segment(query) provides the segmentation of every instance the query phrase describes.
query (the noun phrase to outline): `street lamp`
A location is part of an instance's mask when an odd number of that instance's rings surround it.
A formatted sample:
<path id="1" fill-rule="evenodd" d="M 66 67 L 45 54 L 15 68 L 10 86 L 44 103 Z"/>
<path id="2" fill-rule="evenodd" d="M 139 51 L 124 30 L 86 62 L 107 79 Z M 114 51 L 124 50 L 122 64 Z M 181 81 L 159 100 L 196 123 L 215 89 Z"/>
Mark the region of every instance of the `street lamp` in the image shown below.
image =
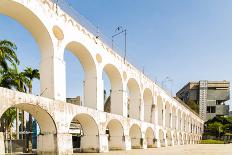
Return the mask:
<path id="1" fill-rule="evenodd" d="M 173 79 L 168 76 L 163 80 L 161 86 L 162 84 L 162 88 L 164 88 L 164 83 L 169 82 L 171 82 L 171 97 L 172 95 L 172 91 L 173 83 Z"/>
<path id="2" fill-rule="evenodd" d="M 123 33 L 124 33 L 124 38 L 125 36 L 124 40 L 125 38 L 124 43 L 125 43 L 124 46 L 124 62 L 125 62 L 127 51 L 127 31 L 125 28 L 124 30 L 122 26 L 120 26 L 116 28 L 115 33 L 116 34 L 112 35 L 112 50 L 114 47 L 114 37 L 115 37 Z"/>

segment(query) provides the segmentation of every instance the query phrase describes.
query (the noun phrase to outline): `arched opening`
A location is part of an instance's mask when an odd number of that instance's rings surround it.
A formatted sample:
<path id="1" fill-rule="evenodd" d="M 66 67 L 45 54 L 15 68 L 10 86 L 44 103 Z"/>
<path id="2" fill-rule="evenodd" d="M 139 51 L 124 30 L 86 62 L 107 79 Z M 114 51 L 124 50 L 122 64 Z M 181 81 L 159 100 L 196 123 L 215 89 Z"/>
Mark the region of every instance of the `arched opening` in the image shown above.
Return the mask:
<path id="1" fill-rule="evenodd" d="M 164 117 L 164 107 L 162 99 L 159 95 L 157 99 L 158 114 L 158 125 L 163 126 L 163 125 L 164 121 L 163 123 Z"/>
<path id="2" fill-rule="evenodd" d="M 174 145 L 177 145 L 178 144 L 178 140 L 177 133 L 175 130 L 173 136 Z"/>
<path id="3" fill-rule="evenodd" d="M 164 133 L 162 129 L 160 129 L 159 132 L 159 136 L 160 146 L 162 147 L 166 147 L 166 141 L 164 135 Z"/>
<path id="4" fill-rule="evenodd" d="M 121 150 L 125 149 L 124 132 L 123 126 L 122 125 L 119 121 L 114 119 L 115 120 L 111 120 L 108 124 L 106 130 L 106 134 L 108 134 L 108 142 L 109 150 Z"/>
<path id="5" fill-rule="evenodd" d="M 150 89 L 146 88 L 144 91 L 143 95 L 144 107 L 144 120 L 147 122 L 151 123 L 152 121 L 152 111 L 153 97 L 152 93 Z"/>
<path id="6" fill-rule="evenodd" d="M 154 133 L 153 129 L 149 127 L 150 128 L 147 128 L 145 136 L 147 143 L 147 148 L 152 148 L 156 147 L 156 142 Z"/>
<path id="7" fill-rule="evenodd" d="M 40 81 L 35 78 L 32 81 L 32 86 L 28 86 L 27 90 L 25 92 L 34 94 L 50 98 L 55 98 L 54 85 L 54 72 L 50 72 L 54 70 L 53 66 L 54 66 L 52 59 L 54 52 L 53 44 L 49 33 L 46 26 L 43 22 L 44 20 L 42 16 L 39 16 L 37 11 L 33 10 L 33 11 L 26 7 L 26 5 L 22 5 L 20 2 L 5 0 L 1 0 L 0 11 L 1 29 L 2 31 L 0 40 L 6 39 L 16 44 L 18 48 L 16 52 L 18 59 L 20 60 L 20 64 L 17 71 L 15 69 L 15 74 L 20 75 L 20 72 L 25 72 L 26 67 L 33 69 L 39 69 L 40 77 Z M 37 119 L 32 118 L 32 115 L 28 116 L 30 113 L 24 111 L 24 109 L 16 109 L 17 113 L 21 116 L 23 121 L 22 125 L 22 129 L 16 125 L 20 125 L 18 115 L 17 116 L 15 128 L 19 134 L 19 129 L 22 130 L 21 133 L 31 133 L 33 129 L 26 129 L 26 118 L 30 120 L 29 127 L 31 127 L 35 124 Z M 20 139 L 26 140 L 26 134 L 25 134 Z M 16 140 L 20 140 L 17 133 Z M 32 141 L 27 138 L 27 143 Z M 12 88 L 12 89 L 20 90 L 16 88 Z M 29 73 L 29 70 L 26 71 Z M 25 15 L 27 16 L 25 19 Z M 30 131 L 25 130 L 30 130 Z"/>
<path id="8" fill-rule="evenodd" d="M 139 126 L 135 124 L 133 125 L 132 125 L 131 129 L 130 127 L 129 135 L 131 139 L 131 148 L 134 149 L 139 149 L 143 147 L 143 142 L 141 130 Z"/>
<path id="9" fill-rule="evenodd" d="M 183 137 L 183 144 L 187 144 L 187 136 L 184 132 Z"/>
<path id="10" fill-rule="evenodd" d="M 73 103 L 79 105 L 81 105 L 95 109 L 97 109 L 97 79 L 96 66 L 93 58 L 88 49 L 82 44 L 78 42 L 73 41 L 73 42 L 68 43 L 66 47 L 66 51 L 70 52 L 77 58 L 77 62 L 81 62 L 79 64 L 71 62 L 67 62 L 68 65 L 69 63 L 69 67 L 66 66 L 67 70 L 66 75 L 67 88 L 65 89 L 67 90 L 66 95 L 70 98 L 67 98 L 67 102 Z M 67 56 L 67 60 L 75 60 L 68 55 Z M 83 71 L 81 71 L 82 69 L 80 69 L 80 64 L 81 64 Z M 81 72 L 84 72 L 82 77 Z M 80 79 L 74 79 L 76 78 L 82 78 Z M 71 94 L 73 96 L 68 96 Z M 73 95 L 76 94 L 78 95 Z"/>
<path id="11" fill-rule="evenodd" d="M 182 145 L 183 145 L 183 138 L 181 133 L 179 133 L 179 144 Z"/>
<path id="12" fill-rule="evenodd" d="M 183 112 L 181 120 L 181 125 L 182 127 L 181 128 L 184 133 L 186 129 L 186 128 L 185 124 L 186 126 L 186 117 L 184 116 L 186 116 Z"/>
<path id="13" fill-rule="evenodd" d="M 177 113 L 178 117 L 178 129 L 177 127 L 178 131 L 181 131 L 181 112 L 182 111 L 178 110 L 178 115 Z"/>
<path id="14" fill-rule="evenodd" d="M 32 35 L 39 47 L 38 51 L 40 51 L 41 62 L 39 62 L 38 57 L 35 53 L 36 58 L 33 63 L 29 63 L 31 64 L 35 64 L 35 62 L 40 63 L 40 91 L 41 95 L 46 97 L 53 98 L 54 98 L 54 92 L 52 74 L 54 74 L 50 71 L 53 70 L 52 66 L 53 68 L 52 60 L 49 61 L 49 59 L 53 54 L 53 45 L 51 40 L 50 35 L 45 26 L 41 21 L 43 21 L 43 19 L 41 19 L 34 13 L 23 5 L 17 2 L 13 1 L 5 0 L 1 0 L 0 11 L 0 13 L 10 17 L 15 20 L 22 24 Z M 28 41 L 27 39 L 27 45 L 31 45 L 24 49 L 32 51 L 38 50 L 36 46 L 30 46 L 35 43 L 32 42 L 34 41 Z M 33 56 L 29 58 L 32 62 L 34 57 Z M 24 54 L 24 60 L 25 58 L 27 54 Z M 27 15 L 27 18 L 25 18 L 25 15 Z M 9 33 L 11 32 L 10 30 Z M 20 43 L 21 39 L 19 42 Z"/>
<path id="15" fill-rule="evenodd" d="M 176 125 L 177 119 L 176 107 L 174 106 L 173 105 L 172 112 L 172 129 L 177 129 Z"/>
<path id="16" fill-rule="evenodd" d="M 71 125 L 70 123 L 69 133 L 72 134 L 73 151 L 74 153 L 81 152 L 99 152 L 99 132 L 98 127 L 95 121 L 90 115 L 86 114 L 77 114 L 72 120 Z"/>
<path id="17" fill-rule="evenodd" d="M 190 144 L 190 135 L 188 133 L 186 139 L 187 140 L 186 144 Z"/>
<path id="18" fill-rule="evenodd" d="M 167 143 L 168 146 L 172 146 L 172 137 L 171 132 L 172 131 L 168 130 L 166 135 Z"/>
<path id="19" fill-rule="evenodd" d="M 57 132 L 55 123 L 49 113 L 38 106 L 34 106 L 36 105 L 22 103 L 9 108 L 3 113 L 0 114 L 1 118 L 1 122 L 0 133 L 2 132 L 4 137 L 5 147 L 5 153 L 20 153 L 18 152 L 24 153 L 29 152 L 44 153 L 49 152 L 54 153 L 57 151 L 56 136 L 55 136 Z M 29 113 L 33 116 L 32 131 L 33 132 L 29 131 L 29 117 L 28 115 L 26 121 L 27 127 L 26 131 L 21 130 L 23 129 L 22 113 L 17 112 L 16 108 L 25 111 Z M 32 142 L 28 144 L 28 140 L 31 133 L 32 138 Z M 28 150 L 30 149 L 29 145 L 32 145 L 32 150 Z M 16 118 L 18 114 L 20 117 Z M 19 128 L 19 130 L 17 130 L 17 125 Z M 18 119 L 18 121 L 15 120 Z M 26 137 L 25 139 L 23 138 Z"/>
<path id="20" fill-rule="evenodd" d="M 110 90 L 108 93 L 110 95 L 105 95 L 108 92 L 105 92 L 106 91 L 107 91 L 106 87 L 103 88 L 105 88 L 104 91 L 104 111 L 106 112 L 110 112 L 116 114 L 123 115 L 123 88 L 122 79 L 121 75 L 119 71 L 115 66 L 111 64 L 107 64 L 103 69 L 103 70 L 106 74 L 109 79 L 110 83 Z M 104 82 L 104 86 L 105 86 L 106 86 L 105 84 Z M 103 79 L 105 82 L 104 78 Z M 108 97 L 105 97 L 106 96 Z"/>
<path id="21" fill-rule="evenodd" d="M 141 104 L 141 98 L 140 89 L 139 85 L 135 79 L 129 79 L 127 86 L 128 88 L 129 94 L 127 95 L 128 97 L 128 108 L 129 114 L 128 116 L 132 118 L 140 120 Z"/>
<path id="22" fill-rule="evenodd" d="M 171 116 L 172 118 L 171 110 L 171 106 L 169 102 L 166 102 L 165 107 L 165 127 L 170 128 L 171 126 Z"/>

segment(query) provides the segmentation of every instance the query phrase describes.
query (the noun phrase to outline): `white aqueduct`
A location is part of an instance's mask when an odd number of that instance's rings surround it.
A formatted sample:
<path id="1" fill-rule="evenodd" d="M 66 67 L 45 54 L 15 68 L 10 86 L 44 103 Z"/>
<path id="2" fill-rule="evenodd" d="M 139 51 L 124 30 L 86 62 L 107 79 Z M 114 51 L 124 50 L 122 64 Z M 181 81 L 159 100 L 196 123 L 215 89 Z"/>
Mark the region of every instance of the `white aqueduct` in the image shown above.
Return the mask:
<path id="1" fill-rule="evenodd" d="M 105 152 L 116 149 L 129 150 L 135 148 L 140 148 L 163 147 L 176 145 L 193 144 L 197 144 L 202 136 L 203 124 L 203 120 L 197 115 L 169 95 L 129 63 L 121 57 L 84 27 L 65 12 L 51 0 L 0 0 L 0 13 L 9 16 L 21 23 L 26 29 L 30 31 L 40 47 L 41 62 L 40 66 L 41 82 L 40 86 L 42 91 L 47 90 L 43 93 L 43 97 L 26 94 L 10 90 L 4 88 L 0 88 L 0 117 L 9 107 L 17 107 L 30 113 L 35 117 L 39 124 L 41 132 L 38 138 L 38 146 L 37 150 L 39 154 L 53 153 L 58 154 L 73 154 L 72 135 L 69 130 L 71 122 L 78 121 L 81 125 L 84 133 L 81 139 L 80 148 L 82 152 Z M 84 70 L 84 105 L 80 106 L 66 103 L 66 69 L 64 58 L 64 52 L 66 48 L 79 58 Z M 104 112 L 103 93 L 104 89 L 102 75 L 103 71 L 107 72 L 111 85 L 111 113 Z M 4 154 L 4 142 L 3 133 L 0 133 L 0 154 Z M 110 133 L 105 133 L 107 129 Z M 128 88 L 129 94 L 126 93 Z M 130 105 L 129 109 L 126 105 Z"/>

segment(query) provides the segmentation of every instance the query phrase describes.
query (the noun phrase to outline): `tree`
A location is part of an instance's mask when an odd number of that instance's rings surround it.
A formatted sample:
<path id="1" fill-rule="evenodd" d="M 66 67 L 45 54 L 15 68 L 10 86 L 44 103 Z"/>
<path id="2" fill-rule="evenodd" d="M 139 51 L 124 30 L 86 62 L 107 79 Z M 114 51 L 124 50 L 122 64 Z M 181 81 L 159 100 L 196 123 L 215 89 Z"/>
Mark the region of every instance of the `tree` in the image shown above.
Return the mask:
<path id="1" fill-rule="evenodd" d="M 7 71 L 9 67 L 8 65 L 9 63 L 12 64 L 19 64 L 19 61 L 15 52 L 17 50 L 17 46 L 13 43 L 7 40 L 0 40 L 0 68 L 1 72 L 3 72 Z"/>
<path id="2" fill-rule="evenodd" d="M 32 94 L 32 83 L 34 79 L 40 79 L 40 77 L 39 70 L 37 69 L 33 69 L 29 67 L 27 67 L 24 71 L 23 73 L 28 80 L 27 84 L 28 90 L 29 88 L 29 93 Z M 32 116 L 33 115 L 29 114 L 29 139 L 28 144 L 29 152 L 32 152 Z"/>

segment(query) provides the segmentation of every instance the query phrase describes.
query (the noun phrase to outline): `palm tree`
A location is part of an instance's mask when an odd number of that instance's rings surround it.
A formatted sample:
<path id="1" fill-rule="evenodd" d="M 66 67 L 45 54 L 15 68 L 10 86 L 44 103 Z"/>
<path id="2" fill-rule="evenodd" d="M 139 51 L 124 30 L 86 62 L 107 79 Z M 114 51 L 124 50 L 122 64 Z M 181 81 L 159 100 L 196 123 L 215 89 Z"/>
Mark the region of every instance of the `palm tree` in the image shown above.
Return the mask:
<path id="1" fill-rule="evenodd" d="M 15 89 L 15 84 L 10 76 L 10 75 L 12 72 L 10 70 L 10 74 L 8 73 L 9 69 L 9 64 L 15 66 L 19 64 L 19 61 L 15 52 L 17 49 L 16 45 L 13 43 L 7 40 L 0 40 L 0 85 L 1 87 L 5 87 L 11 89 L 14 87 Z M 11 127 L 8 125 L 11 124 L 12 124 L 14 119 L 13 115 L 7 115 L 7 113 L 9 113 L 15 110 L 14 107 L 13 109 L 9 109 L 2 117 L 1 122 L 1 126 Z M 3 118 L 6 121 L 4 122 L 3 123 Z M 4 126 L 4 123 L 8 123 L 6 124 Z M 17 121 L 16 125 L 18 123 Z M 4 130 L 3 127 L 2 130 Z"/>
<path id="2" fill-rule="evenodd" d="M 24 71 L 23 73 L 28 80 L 27 84 L 28 90 L 29 88 L 29 93 L 32 94 L 32 83 L 34 79 L 40 79 L 40 77 L 39 70 L 37 69 L 32 69 L 31 67 L 27 67 Z M 29 139 L 28 144 L 29 152 L 32 152 L 32 116 L 33 115 L 29 114 Z"/>
<path id="3" fill-rule="evenodd" d="M 0 40 L 0 70 L 5 72 L 6 71 L 7 71 L 9 67 L 8 66 L 9 62 L 11 64 L 18 64 L 20 63 L 15 52 L 17 50 L 17 46 L 13 43 L 7 40 Z"/>

